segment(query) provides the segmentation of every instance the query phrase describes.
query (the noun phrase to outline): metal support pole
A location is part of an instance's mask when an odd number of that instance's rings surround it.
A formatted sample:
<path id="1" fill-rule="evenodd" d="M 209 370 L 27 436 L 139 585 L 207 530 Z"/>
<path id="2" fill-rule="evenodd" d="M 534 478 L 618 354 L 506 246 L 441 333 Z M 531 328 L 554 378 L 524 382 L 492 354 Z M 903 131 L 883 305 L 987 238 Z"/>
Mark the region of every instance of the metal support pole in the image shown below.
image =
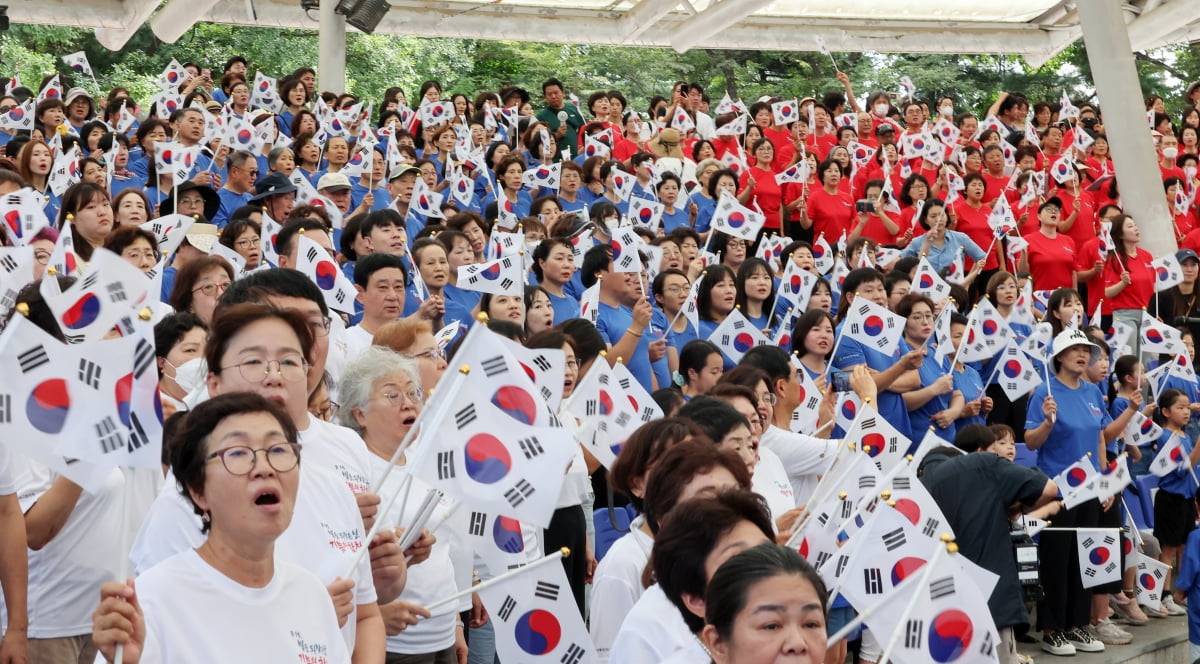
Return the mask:
<path id="1" fill-rule="evenodd" d="M 1093 2 L 1077 2 L 1078 14 L 1100 104 L 1120 188 L 1120 196 L 1124 210 L 1134 218 L 1142 230 L 1141 246 L 1154 255 L 1159 256 L 1177 251 L 1171 213 L 1167 205 L 1152 139 L 1150 135 L 1125 20 L 1120 3 L 1103 1 Z"/>
<path id="2" fill-rule="evenodd" d="M 332 0 L 321 3 L 319 11 L 319 57 L 318 68 L 319 78 L 317 90 L 334 92 L 340 94 L 345 91 L 346 39 L 346 24 L 344 18 L 333 11 L 337 3 Z"/>

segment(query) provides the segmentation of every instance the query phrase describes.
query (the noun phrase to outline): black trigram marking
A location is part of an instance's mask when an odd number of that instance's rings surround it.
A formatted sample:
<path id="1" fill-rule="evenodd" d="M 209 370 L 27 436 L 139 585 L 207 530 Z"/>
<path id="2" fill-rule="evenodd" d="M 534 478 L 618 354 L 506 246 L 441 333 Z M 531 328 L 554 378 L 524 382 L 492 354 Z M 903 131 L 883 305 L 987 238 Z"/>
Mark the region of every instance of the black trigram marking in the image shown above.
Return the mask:
<path id="1" fill-rule="evenodd" d="M 860 489 L 865 489 L 874 488 L 876 485 L 876 477 L 872 475 L 863 475 L 859 477 L 858 485 Z"/>
<path id="2" fill-rule="evenodd" d="M 953 596 L 955 592 L 954 578 L 951 576 L 936 580 L 930 582 L 930 596 L 932 600 L 937 600 L 944 597 Z"/>
<path id="3" fill-rule="evenodd" d="M 906 539 L 902 527 L 883 534 L 882 537 L 885 547 L 889 551 L 893 551 L 905 545 Z"/>
<path id="4" fill-rule="evenodd" d="M 98 389 L 101 373 L 101 369 L 99 365 L 85 358 L 80 360 L 78 373 L 78 377 L 80 381 L 94 389 Z"/>
<path id="5" fill-rule="evenodd" d="M 940 520 L 932 517 L 926 519 L 922 532 L 926 537 L 934 537 L 938 528 L 940 527 Z"/>
<path id="6" fill-rule="evenodd" d="M 881 569 L 877 568 L 866 568 L 864 571 L 864 591 L 868 594 L 881 594 L 883 590 Z"/>
<path id="7" fill-rule="evenodd" d="M 318 250 L 314 247 L 310 247 L 306 253 L 306 257 L 308 261 L 314 261 L 318 258 L 319 254 Z"/>
<path id="8" fill-rule="evenodd" d="M 128 440 L 128 453 L 132 453 L 146 445 L 151 441 L 141 422 L 137 412 L 131 412 Z"/>
<path id="9" fill-rule="evenodd" d="M 632 387 L 632 383 L 628 377 L 623 377 L 618 380 L 618 384 L 623 390 L 628 390 Z"/>
<path id="10" fill-rule="evenodd" d="M 469 534 L 478 537 L 483 536 L 487 519 L 487 516 L 483 513 L 475 511 L 471 513 L 469 524 Z"/>
<path id="11" fill-rule="evenodd" d="M 1097 573 L 1095 569 L 1095 568 L 1090 567 L 1085 570 L 1084 571 L 1083 573 L 1089 577 L 1094 577 Z"/>
<path id="12" fill-rule="evenodd" d="M 583 658 L 586 652 L 582 647 L 575 643 L 571 643 L 560 660 L 560 664 L 578 664 Z"/>
<path id="13" fill-rule="evenodd" d="M 122 437 L 119 429 L 113 419 L 109 416 L 100 421 L 93 427 L 102 452 L 106 454 L 116 451 L 122 447 Z"/>
<path id="14" fill-rule="evenodd" d="M 437 474 L 439 480 L 453 479 L 456 474 L 453 451 L 447 451 L 443 452 L 439 452 L 437 456 Z"/>
<path id="15" fill-rule="evenodd" d="M 535 491 L 534 487 L 525 480 L 521 479 L 511 488 L 506 491 L 504 496 L 511 506 L 515 508 L 525 501 L 525 499 L 532 495 Z"/>
<path id="16" fill-rule="evenodd" d="M 119 282 L 113 282 L 106 285 L 106 290 L 107 289 L 110 301 L 115 302 L 124 302 L 128 300 L 123 285 Z"/>
<path id="17" fill-rule="evenodd" d="M 82 290 L 91 290 L 95 285 L 99 279 L 99 274 L 95 270 L 86 275 L 81 283 Z"/>
<path id="18" fill-rule="evenodd" d="M 816 567 L 821 567 L 828 561 L 831 556 L 831 554 L 827 552 L 818 552 L 816 559 Z"/>
<path id="19" fill-rule="evenodd" d="M 527 459 L 531 459 L 539 455 L 544 453 L 544 449 L 536 437 L 531 437 L 518 440 L 518 446 Z"/>
<path id="20" fill-rule="evenodd" d="M 541 371 L 545 372 L 551 370 L 551 363 L 542 355 L 537 355 L 531 362 Z"/>
<path id="21" fill-rule="evenodd" d="M 23 373 L 27 373 L 44 365 L 50 362 L 45 348 L 40 344 L 21 353 L 17 356 L 20 369 Z"/>
<path id="22" fill-rule="evenodd" d="M 738 319 L 732 322 L 732 327 L 736 330 L 741 330 L 746 327 L 746 323 L 743 319 Z"/>
<path id="23" fill-rule="evenodd" d="M 477 419 L 477 413 L 474 403 L 470 403 L 465 407 L 459 410 L 455 415 L 455 423 L 457 428 L 461 430 L 472 423 Z"/>
<path id="24" fill-rule="evenodd" d="M 0 394 L 0 424 L 6 424 L 10 423 L 12 418 L 11 399 L 11 394 Z"/>
<path id="25" fill-rule="evenodd" d="M 511 619 L 511 616 L 516 607 L 516 601 L 510 596 L 506 596 L 506 597 L 497 613 L 501 620 L 506 622 Z"/>
<path id="26" fill-rule="evenodd" d="M 552 601 L 556 601 L 559 595 L 560 586 L 555 584 L 544 581 L 537 581 L 534 594 L 537 597 Z"/>
<path id="27" fill-rule="evenodd" d="M 0 268 L 3 268 L 5 272 L 10 274 L 16 271 L 19 266 L 16 260 L 10 255 L 4 255 L 0 260 Z"/>
<path id="28" fill-rule="evenodd" d="M 334 299 L 340 304 L 345 302 L 346 296 L 346 292 L 340 288 L 335 294 Z"/>
<path id="29" fill-rule="evenodd" d="M 590 399 L 585 402 L 585 414 L 590 417 L 595 416 L 598 412 L 598 403 L 595 399 Z"/>
<path id="30" fill-rule="evenodd" d="M 1110 547 L 1115 544 L 1116 540 L 1114 536 L 1110 535 L 1106 535 L 1103 540 L 1106 545 Z"/>
<path id="31" fill-rule="evenodd" d="M 154 347 L 144 339 L 139 339 L 135 348 L 134 361 L 134 374 L 136 378 L 141 378 L 146 371 L 153 365 L 155 354 Z"/>
<path id="32" fill-rule="evenodd" d="M 896 477 L 893 481 L 893 490 L 897 490 L 904 491 L 911 490 L 911 477 Z"/>
<path id="33" fill-rule="evenodd" d="M 1090 548 L 1095 542 L 1090 536 L 1080 543 L 1085 547 Z"/>
<path id="34" fill-rule="evenodd" d="M 501 280 L 500 285 L 501 288 L 506 291 L 510 289 L 514 282 L 511 278 L 506 277 Z"/>
<path id="35" fill-rule="evenodd" d="M 503 356 L 495 356 L 482 361 L 481 365 L 487 377 L 491 377 L 508 371 L 508 366 Z"/>
<path id="36" fill-rule="evenodd" d="M 920 619 L 909 619 L 906 623 L 904 634 L 904 647 L 907 649 L 922 649 L 924 633 L 924 621 Z"/>
<path id="37" fill-rule="evenodd" d="M 992 657 L 995 650 L 995 645 L 992 639 L 992 635 L 990 631 L 985 631 L 984 637 L 981 641 L 979 653 L 987 657 Z"/>
<path id="38" fill-rule="evenodd" d="M 860 431 L 865 431 L 875 429 L 877 425 L 877 420 L 873 417 L 868 417 L 861 420 L 859 427 Z"/>

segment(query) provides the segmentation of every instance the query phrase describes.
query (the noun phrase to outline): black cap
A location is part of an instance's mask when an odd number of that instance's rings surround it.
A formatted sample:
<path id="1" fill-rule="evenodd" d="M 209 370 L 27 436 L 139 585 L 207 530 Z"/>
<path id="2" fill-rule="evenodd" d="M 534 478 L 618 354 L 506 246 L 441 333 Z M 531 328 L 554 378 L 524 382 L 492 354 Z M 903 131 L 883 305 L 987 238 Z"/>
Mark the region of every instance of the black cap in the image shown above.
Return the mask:
<path id="1" fill-rule="evenodd" d="M 1175 255 L 1176 259 L 1180 264 L 1186 260 L 1194 260 L 1200 263 L 1200 256 L 1198 256 L 1196 252 L 1191 249 L 1179 249 Z"/>
<path id="2" fill-rule="evenodd" d="M 1047 207 L 1052 205 L 1060 211 L 1063 209 L 1063 204 L 1060 198 L 1056 196 L 1052 196 L 1041 203 L 1038 208 L 1039 213 Z"/>
<path id="3" fill-rule="evenodd" d="M 252 201 L 259 201 L 269 196 L 296 192 L 297 188 L 284 174 L 275 172 L 267 175 L 260 179 L 255 183 L 254 194 L 251 198 Z"/>
<path id="4" fill-rule="evenodd" d="M 204 217 L 211 220 L 218 212 L 220 208 L 220 199 L 218 195 L 210 186 L 198 184 L 189 180 L 180 184 L 177 188 L 176 194 L 181 194 L 188 191 L 195 190 L 201 194 L 204 204 Z M 171 195 L 163 199 L 160 204 L 160 215 L 164 216 L 174 213 L 176 195 Z"/>

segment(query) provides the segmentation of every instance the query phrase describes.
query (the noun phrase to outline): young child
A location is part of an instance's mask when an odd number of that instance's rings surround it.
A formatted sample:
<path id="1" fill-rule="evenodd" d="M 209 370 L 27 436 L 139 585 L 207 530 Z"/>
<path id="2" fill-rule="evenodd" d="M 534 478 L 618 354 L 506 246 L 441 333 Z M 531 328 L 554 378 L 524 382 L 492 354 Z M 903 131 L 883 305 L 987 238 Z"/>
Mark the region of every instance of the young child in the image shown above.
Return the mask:
<path id="1" fill-rule="evenodd" d="M 1161 478 L 1154 501 L 1155 535 L 1159 540 L 1162 551 L 1158 560 L 1173 567 L 1177 565 L 1176 556 L 1183 560 L 1188 537 L 1195 527 L 1196 511 L 1194 502 L 1197 486 L 1190 467 L 1200 462 L 1200 451 L 1184 432 L 1190 418 L 1190 401 L 1185 393 L 1177 389 L 1167 389 L 1160 395 L 1155 420 L 1165 430 L 1159 441 L 1160 449 L 1174 438 L 1181 440 L 1185 451 L 1189 457 L 1189 464 L 1174 471 Z M 1162 605 L 1167 615 L 1185 615 L 1186 611 L 1175 601 L 1176 596 L 1182 599 L 1183 593 L 1177 590 L 1174 594 L 1164 594 Z M 1170 588 L 1170 574 L 1163 587 Z"/>
<path id="2" fill-rule="evenodd" d="M 1015 434 L 1012 428 L 1005 424 L 993 424 L 988 426 L 989 431 L 995 436 L 994 442 L 987 446 L 984 451 L 990 452 L 1014 462 L 1016 453 L 1015 442 Z"/>
<path id="3" fill-rule="evenodd" d="M 1143 386 L 1143 367 L 1135 355 L 1125 355 L 1117 360 L 1113 373 L 1116 383 L 1110 399 L 1109 410 L 1113 418 L 1120 416 L 1140 394 Z M 1122 437 L 1110 443 L 1109 451 L 1118 453 L 1122 448 L 1129 453 L 1129 469 L 1132 476 L 1136 478 L 1147 473 L 1154 456 L 1149 447 L 1154 443 L 1147 441 L 1140 445 L 1127 445 Z M 1155 408 L 1154 404 L 1149 404 L 1144 414 L 1152 415 Z"/>

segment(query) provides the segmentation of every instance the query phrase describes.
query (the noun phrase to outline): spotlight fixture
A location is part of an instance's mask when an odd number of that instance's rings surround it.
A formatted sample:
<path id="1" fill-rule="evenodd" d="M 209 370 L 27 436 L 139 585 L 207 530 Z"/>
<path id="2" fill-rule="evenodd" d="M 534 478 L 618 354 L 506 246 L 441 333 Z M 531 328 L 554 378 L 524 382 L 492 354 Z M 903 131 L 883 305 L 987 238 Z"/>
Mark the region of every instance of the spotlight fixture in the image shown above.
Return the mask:
<path id="1" fill-rule="evenodd" d="M 307 13 L 315 10 L 319 10 L 320 4 L 320 0 L 300 0 L 300 5 L 302 9 Z"/>
<path id="2" fill-rule="evenodd" d="M 358 0 L 352 12 L 347 15 L 347 23 L 365 33 L 372 34 L 391 8 L 390 0 Z M 352 0 L 341 0 L 341 4 Z"/>
<path id="3" fill-rule="evenodd" d="M 338 0 L 334 10 L 336 14 L 347 16 L 351 14 L 358 6 L 361 2 L 361 0 Z"/>
<path id="4" fill-rule="evenodd" d="M 8 5 L 2 5 L 0 8 L 0 31 L 7 31 L 10 26 L 10 21 L 9 17 L 7 13 L 8 9 Z"/>

